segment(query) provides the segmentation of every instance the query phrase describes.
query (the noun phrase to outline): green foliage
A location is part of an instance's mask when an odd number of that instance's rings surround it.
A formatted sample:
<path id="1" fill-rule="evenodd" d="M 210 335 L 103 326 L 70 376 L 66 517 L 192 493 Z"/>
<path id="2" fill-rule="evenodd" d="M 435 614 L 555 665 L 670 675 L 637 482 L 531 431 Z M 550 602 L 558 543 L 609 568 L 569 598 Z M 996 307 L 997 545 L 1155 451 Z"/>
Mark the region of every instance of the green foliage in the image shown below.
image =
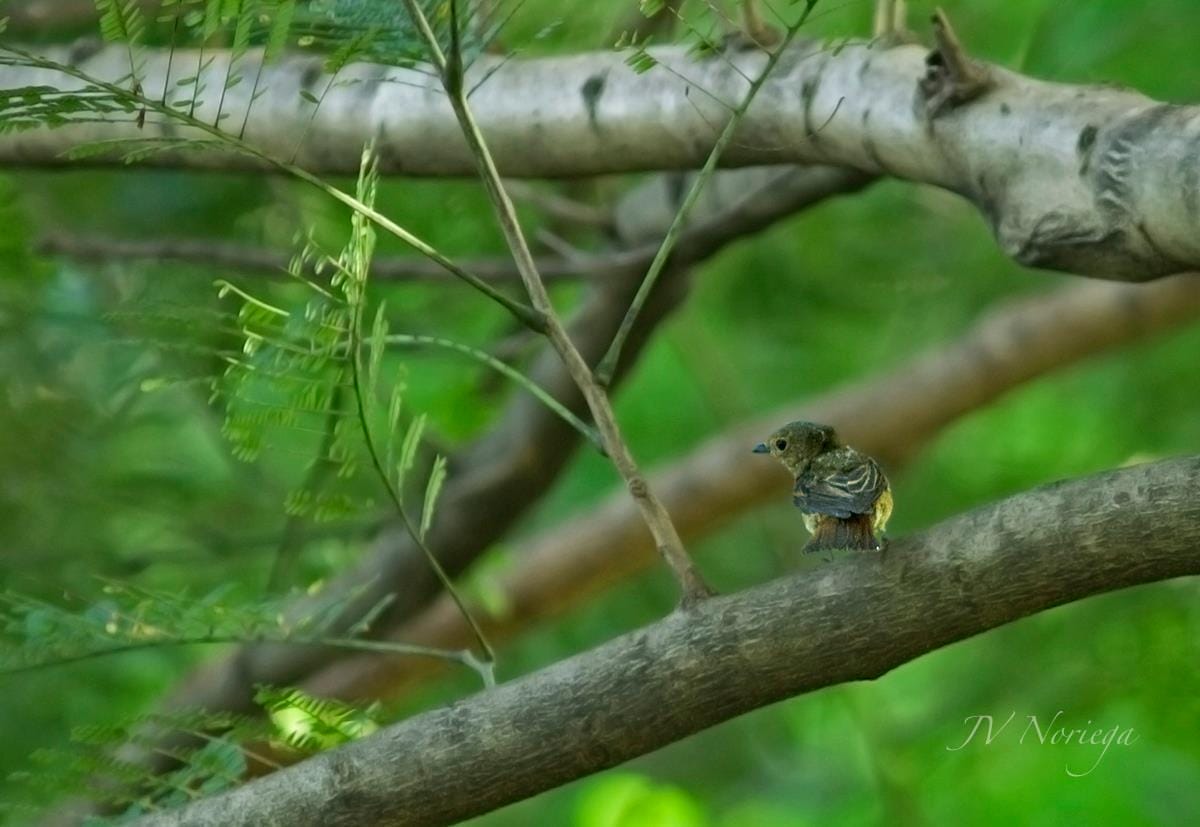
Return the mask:
<path id="1" fill-rule="evenodd" d="M 140 84 L 137 54 L 137 48 L 145 34 L 146 24 L 139 0 L 94 0 L 100 16 L 100 32 L 107 41 L 127 44 L 128 49 L 130 70 L 129 80 L 133 89 L 137 90 Z"/>
<path id="2" fill-rule="evenodd" d="M 33 86 L 0 91 L 0 134 L 45 127 L 55 128 L 94 117 L 128 115 L 132 118 L 137 107 L 127 98 L 96 88 L 73 91 L 65 91 L 49 86 Z M 7 65 L 1 57 L 0 65 Z M 82 153 L 76 157 L 87 157 Z"/>
<path id="3" fill-rule="evenodd" d="M 68 747 L 38 750 L 31 757 L 31 768 L 11 775 L 10 782 L 23 788 L 15 799 L 0 803 L 0 813 L 36 815 L 40 795 L 70 790 L 115 813 L 109 817 L 91 816 L 88 825 L 125 824 L 143 815 L 175 809 L 243 783 L 251 766 L 262 769 L 279 769 L 279 763 L 248 745 L 266 743 L 276 750 L 306 755 L 332 748 L 377 730 L 377 705 L 366 709 L 314 697 L 299 690 L 259 687 L 254 700 L 268 714 L 266 718 L 193 710 L 143 714 L 117 724 L 94 724 L 73 728 Z M 131 751 L 146 751 L 171 761 L 171 768 L 155 773 L 137 762 L 117 755 L 131 755 Z"/>
<path id="4" fill-rule="evenodd" d="M 320 603 L 306 614 L 296 615 L 291 596 L 257 601 L 230 601 L 233 585 L 227 584 L 202 595 L 147 588 L 116 582 L 105 585 L 100 599 L 75 599 L 73 608 L 12 591 L 0 593 L 0 675 L 30 671 L 98 657 L 167 646 L 261 642 L 354 646 L 352 641 L 328 632 L 330 626 L 360 594 L 354 591 Z M 386 605 L 386 601 L 370 611 L 350 630 L 351 636 L 365 634 L 375 618 Z"/>
<path id="5" fill-rule="evenodd" d="M 14 774 L 9 780 L 22 789 L 19 799 L 6 803 L 13 813 L 35 812 L 39 793 L 54 793 L 69 789 L 77 794 L 87 792 L 92 800 L 118 814 L 110 817 L 93 816 L 87 820 L 90 825 L 121 825 L 147 814 L 181 807 L 202 796 L 213 795 L 242 782 L 249 759 L 238 740 L 262 736 L 265 730 L 261 723 L 231 716 L 192 712 L 143 716 L 120 725 L 78 727 L 73 731 L 71 747 L 39 750 L 31 757 L 32 769 Z M 134 763 L 114 757 L 113 752 L 121 746 L 160 750 L 178 766 L 158 774 L 152 774 Z M 187 745 L 164 749 L 161 740 L 170 735 L 190 737 Z"/>
<path id="6" fill-rule="evenodd" d="M 275 729 L 275 735 L 286 747 L 301 753 L 311 753 L 329 749 L 368 735 L 377 730 L 380 705 L 376 703 L 364 708 L 328 699 L 318 698 L 294 688 L 259 687 L 254 700 L 268 712 Z"/>
<path id="7" fill-rule="evenodd" d="M 623 32 L 613 47 L 618 50 L 628 50 L 629 54 L 624 61 L 636 74 L 643 74 L 658 65 L 658 60 L 647 51 L 648 39 L 643 39 L 639 41 L 635 33 Z"/>

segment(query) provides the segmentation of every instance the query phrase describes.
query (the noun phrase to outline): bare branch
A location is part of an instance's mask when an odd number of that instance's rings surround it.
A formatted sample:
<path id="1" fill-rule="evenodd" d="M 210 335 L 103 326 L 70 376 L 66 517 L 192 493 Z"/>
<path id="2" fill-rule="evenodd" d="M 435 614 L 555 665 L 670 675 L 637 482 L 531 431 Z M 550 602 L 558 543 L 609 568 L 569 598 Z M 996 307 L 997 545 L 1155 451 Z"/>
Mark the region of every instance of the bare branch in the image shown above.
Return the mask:
<path id="1" fill-rule="evenodd" d="M 561 223 L 596 229 L 608 232 L 612 230 L 613 217 L 609 210 L 573 199 L 519 180 L 511 180 L 504 183 L 505 187 L 513 198 L 533 205 L 548 217 Z"/>
<path id="2" fill-rule="evenodd" d="M 457 37 L 454 0 L 450 0 L 452 50 L 445 56 L 417 0 L 404 0 L 410 17 L 423 36 L 477 166 L 479 173 L 532 304 L 545 318 L 545 335 L 562 360 L 568 372 L 585 399 L 607 454 L 622 477 L 664 559 L 679 582 L 685 603 L 693 603 L 713 593 L 689 557 L 667 512 L 645 480 L 622 434 L 605 387 L 607 379 L 600 381 L 561 323 L 536 265 L 512 203 L 467 98 L 463 82 L 461 56 L 457 51 Z M 634 299 L 632 307 L 640 307 L 653 284 L 642 283 Z M 633 320 L 628 315 L 617 329 L 617 341 L 622 343 Z M 600 363 L 613 362 L 604 375 L 611 379 L 616 362 L 606 356 Z"/>
<path id="3" fill-rule="evenodd" d="M 37 251 L 47 255 L 61 255 L 85 262 L 101 264 L 127 261 L 179 262 L 221 269 L 231 269 L 280 276 L 285 276 L 292 253 L 255 245 L 195 238 L 161 238 L 153 240 L 127 240 L 98 236 L 74 235 L 60 232 L 48 235 L 36 244 Z M 424 257 L 408 256 L 379 257 L 372 265 L 372 278 L 384 281 L 426 281 L 457 284 L 458 279 L 439 264 Z M 461 261 L 462 266 L 486 281 L 497 283 L 517 283 L 519 278 L 511 259 L 498 257 Z M 556 256 L 539 259 L 548 281 L 575 280 L 591 273 L 583 273 L 581 263 L 566 261 Z M 599 272 L 599 262 L 588 262 Z"/>
<path id="4" fill-rule="evenodd" d="M 608 350 L 594 372 L 601 387 L 607 385 L 614 373 L 625 341 L 647 297 L 664 268 L 705 186 L 716 170 L 723 154 L 727 150 L 752 104 L 814 8 L 816 0 L 809 0 L 798 20 L 788 26 L 776 51 L 771 52 L 758 74 L 753 79 L 724 124 L 703 166 L 691 182 L 687 195 L 683 198 L 636 295 Z M 753 2 L 746 6 L 748 14 L 755 14 Z M 758 34 L 753 31 L 749 32 L 753 38 Z"/>
<path id="5" fill-rule="evenodd" d="M 1101 352 L 1172 329 L 1200 317 L 1200 275 L 1186 275 L 1146 285 L 1091 283 L 1068 286 L 1049 296 L 1021 299 L 987 314 L 960 338 L 935 347 L 893 370 L 807 402 L 790 405 L 713 438 L 687 456 L 656 472 L 652 478 L 683 537 L 690 540 L 710 534 L 756 505 L 784 497 L 790 480 L 774 463 L 752 461 L 747 448 L 782 422 L 800 419 L 834 423 L 847 442 L 880 459 L 894 471 L 950 423 L 1028 381 Z M 623 497 L 615 494 L 596 507 L 523 543 L 524 552 L 515 567 L 501 576 L 497 585 L 505 597 L 506 613 L 490 619 L 486 627 L 493 638 L 508 637 L 581 604 L 595 594 L 645 569 L 655 559 L 652 545 Z M 433 671 L 424 664 L 353 657 L 310 677 L 306 687 L 319 694 L 353 698 L 395 697 L 413 681 Z M 470 639 L 452 605 L 441 598 L 419 616 L 391 630 L 391 638 L 447 648 L 465 647 Z"/>
<path id="6" fill-rule="evenodd" d="M 820 162 L 936 185 L 967 197 L 984 214 L 1004 251 L 1022 264 L 1134 281 L 1200 268 L 1200 200 L 1192 170 L 1200 107 L 1166 105 L 1119 87 L 1046 83 L 987 65 L 990 90 L 930 120 L 921 90 L 929 52 L 917 46 L 852 43 L 837 51 L 806 43 L 791 48 L 752 106 L 723 160 L 729 165 Z M 734 100 L 767 58 L 753 50 L 700 59 L 679 47 L 650 50 L 661 66 L 639 76 L 623 65 L 621 56 L 610 52 L 525 60 L 482 57 L 468 71 L 467 86 L 495 70 L 470 99 L 502 174 L 511 177 L 581 176 L 626 171 L 695 168 L 707 157 L 727 113 L 716 101 L 694 93 L 693 83 L 719 99 Z M 382 169 L 416 175 L 464 175 L 475 167 L 450 108 L 428 72 L 361 65 L 348 68 L 322 106 L 296 161 L 307 170 L 355 172 L 363 142 L 378 136 Z M 323 81 L 319 58 L 294 56 L 265 68 L 262 84 L 271 90 L 251 110 L 245 139 L 268 156 L 287 157 L 309 113 L 300 92 Z M 64 165 L 66 150 L 101 139 L 162 137 L 168 127 L 151 119 L 141 131 L 135 123 L 97 123 L 0 137 L 0 166 Z M 128 74 L 121 47 L 52 50 L 55 58 L 70 61 L 90 75 L 113 79 Z M 254 159 L 200 149 L 156 155 L 149 162 L 180 166 L 231 168 L 259 167 Z M 11 88 L 41 85 L 79 87 L 58 73 L 9 68 L 0 73 L 0 85 Z M 167 60 L 166 52 L 146 50 L 145 87 L 150 98 L 161 94 Z M 204 82 L 217 89 L 228 68 L 228 53 L 212 51 Z M 247 108 L 247 83 L 230 90 L 224 106 L 236 123 Z"/>
<path id="7" fill-rule="evenodd" d="M 369 737 L 215 797 L 139 822 L 150 825 L 362 824 L 431 825 L 456 822 L 628 760 L 766 704 L 837 683 L 875 678 L 924 653 L 1045 609 L 1123 587 L 1200 573 L 1200 456 L 1129 468 L 1043 487 L 979 508 L 892 544 L 885 554 L 852 555 L 831 565 L 729 596 L 714 598 L 582 654 L 459 703 L 414 717 Z"/>

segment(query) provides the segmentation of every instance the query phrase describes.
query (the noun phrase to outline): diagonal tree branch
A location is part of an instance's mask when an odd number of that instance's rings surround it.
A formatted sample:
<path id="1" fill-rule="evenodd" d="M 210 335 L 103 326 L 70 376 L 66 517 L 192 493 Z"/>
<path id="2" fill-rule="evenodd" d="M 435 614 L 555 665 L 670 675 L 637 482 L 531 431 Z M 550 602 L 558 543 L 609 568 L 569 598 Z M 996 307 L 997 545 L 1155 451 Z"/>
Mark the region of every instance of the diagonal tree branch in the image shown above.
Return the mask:
<path id="1" fill-rule="evenodd" d="M 1200 573 L 1200 456 L 1155 463 L 1049 485 L 974 510 L 893 544 L 883 555 L 849 555 L 816 574 L 808 572 L 733 595 L 715 598 L 514 682 L 397 724 L 369 737 L 183 809 L 142 819 L 144 825 L 362 824 L 441 825 L 486 812 L 648 752 L 763 705 L 837 683 L 875 678 L 922 654 L 1028 615 L 1105 591 Z"/>
<path id="2" fill-rule="evenodd" d="M 1050 295 L 1020 299 L 988 313 L 959 338 L 933 348 L 894 369 L 805 402 L 785 407 L 714 437 L 687 456 L 658 471 L 651 477 L 685 540 L 708 535 L 747 510 L 786 492 L 789 479 L 776 463 L 751 461 L 746 448 L 782 422 L 801 419 L 834 423 L 847 442 L 882 460 L 892 470 L 907 461 L 951 422 L 1031 380 L 1104 351 L 1170 330 L 1200 317 L 1200 275 L 1186 275 L 1143 285 L 1092 283 L 1070 285 Z M 654 558 L 652 544 L 622 496 L 615 495 L 587 512 L 526 541 L 517 566 L 502 575 L 498 585 L 505 597 L 506 613 L 488 621 L 485 627 L 493 638 L 507 637 L 579 605 L 593 595 L 645 569 Z M 318 694 L 354 698 L 395 697 L 413 680 L 436 670 L 436 664 L 351 657 L 310 677 L 305 686 Z M 442 598 L 388 635 L 394 639 L 450 648 L 466 646 L 471 640 L 454 607 Z"/>
<path id="3" fill-rule="evenodd" d="M 459 573 L 502 536 L 549 487 L 578 445 L 578 434 L 535 400 L 523 394 L 514 398 L 490 432 L 455 456 L 430 537 L 448 571 Z M 629 359 L 631 365 L 656 325 L 675 307 L 685 290 L 688 269 L 733 241 L 832 196 L 858 190 L 871 181 L 868 176 L 827 167 L 785 171 L 723 210 L 698 223 L 678 246 L 674 262 L 637 329 Z M 329 653 L 254 647 L 200 668 L 166 702 L 171 708 L 194 707 L 251 711 L 254 683 L 289 684 L 330 663 Z M 377 629 L 414 614 L 437 594 L 437 584 L 401 532 L 383 531 L 364 560 L 327 590 L 331 595 L 360 594 L 342 613 L 348 625 L 390 593 L 395 595 L 386 616 L 377 620 Z M 570 324 L 570 335 L 582 354 L 593 363 L 600 358 L 640 281 L 641 269 L 617 270 L 609 280 L 599 281 Z M 546 351 L 526 373 L 575 414 L 584 412 L 583 400 L 555 353 Z M 295 610 L 302 615 L 314 609 L 303 603 Z"/>
<path id="4" fill-rule="evenodd" d="M 244 243 L 189 237 L 145 239 L 123 239 L 58 232 L 45 236 L 34 245 L 40 254 L 68 257 L 83 262 L 99 264 L 136 261 L 174 262 L 284 276 L 293 254 L 289 251 Z M 414 256 L 381 256 L 372 262 L 372 280 L 393 281 L 427 281 L 443 283 L 457 282 L 457 278 L 439 264 L 427 258 Z M 502 258 L 481 258 L 461 261 L 463 267 L 489 282 L 513 283 L 520 279 L 511 260 Z M 538 260 L 548 281 L 572 280 L 587 276 L 585 263 L 554 256 Z"/>
<path id="5" fill-rule="evenodd" d="M 685 602 L 693 602 L 713 594 L 687 553 L 669 516 L 646 481 L 621 433 L 610 398 L 592 366 L 579 350 L 561 322 L 537 267 L 512 203 L 468 100 L 462 74 L 462 57 L 459 50 L 455 0 L 450 0 L 449 9 L 452 44 L 449 52 L 444 55 L 435 34 L 417 0 L 404 0 L 409 16 L 422 35 L 477 165 L 482 182 L 531 302 L 545 320 L 544 332 L 585 400 L 608 457 L 622 477 L 665 561 L 677 579 Z M 646 291 L 643 283 L 634 298 L 635 306 Z M 617 337 L 627 328 L 628 318 L 618 326 Z"/>
<path id="6" fill-rule="evenodd" d="M 969 198 L 990 224 L 1002 249 L 1023 264 L 1133 281 L 1200 268 L 1200 186 L 1193 171 L 1199 107 L 1164 105 L 1138 93 L 1113 87 L 1047 83 L 972 61 L 987 82 L 967 96 L 944 71 L 947 57 L 917 46 L 852 43 L 835 51 L 810 43 L 792 47 L 761 91 L 723 159 L 729 166 L 817 161 L 939 186 Z M 468 88 L 487 75 L 471 103 L 504 176 L 577 176 L 627 171 L 696 168 L 717 139 L 714 126 L 767 58 L 754 51 L 697 59 L 681 47 L 651 50 L 662 66 L 639 76 L 623 65 L 620 54 L 602 53 L 524 60 L 485 57 L 471 66 Z M 475 167 L 451 109 L 430 73 L 362 64 L 346 69 L 318 112 L 296 162 L 312 172 L 354 172 L 362 143 L 377 137 L 383 170 L 418 175 L 466 175 Z M 246 139 L 267 154 L 287 158 L 311 115 L 300 93 L 325 85 L 319 58 L 294 56 L 265 68 L 262 83 L 272 93 L 259 99 L 251 111 Z M 181 137 L 175 126 L 151 121 L 142 129 L 129 119 L 0 136 L 0 166 L 63 165 L 68 150 L 101 139 Z M 110 81 L 127 73 L 123 48 L 50 49 L 46 54 Z M 203 168 L 248 168 L 256 161 L 201 149 L 155 155 L 146 162 Z M 59 73 L 11 68 L 0 71 L 0 86 L 11 88 L 45 85 L 78 88 Z M 147 50 L 145 88 L 151 97 L 162 92 L 168 58 L 165 52 Z M 240 122 L 250 95 L 245 83 L 229 91 L 224 106 Z M 229 53 L 211 51 L 208 84 L 214 89 L 228 69 Z M 216 113 L 200 107 L 198 115 L 211 121 Z M 91 164 L 117 160 L 96 155 Z"/>

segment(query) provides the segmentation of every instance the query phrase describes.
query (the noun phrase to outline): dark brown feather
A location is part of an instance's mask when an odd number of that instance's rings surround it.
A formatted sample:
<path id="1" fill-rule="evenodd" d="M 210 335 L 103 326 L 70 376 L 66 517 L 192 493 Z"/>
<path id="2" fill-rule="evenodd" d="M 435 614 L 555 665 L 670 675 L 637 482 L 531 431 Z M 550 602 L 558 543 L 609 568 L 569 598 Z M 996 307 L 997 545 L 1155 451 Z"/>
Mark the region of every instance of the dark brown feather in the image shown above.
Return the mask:
<path id="1" fill-rule="evenodd" d="M 804 549 L 806 553 L 837 549 L 847 549 L 873 551 L 879 550 L 880 546 L 872 531 L 870 514 L 859 514 L 844 518 L 824 516 L 817 520 L 816 530 Z"/>

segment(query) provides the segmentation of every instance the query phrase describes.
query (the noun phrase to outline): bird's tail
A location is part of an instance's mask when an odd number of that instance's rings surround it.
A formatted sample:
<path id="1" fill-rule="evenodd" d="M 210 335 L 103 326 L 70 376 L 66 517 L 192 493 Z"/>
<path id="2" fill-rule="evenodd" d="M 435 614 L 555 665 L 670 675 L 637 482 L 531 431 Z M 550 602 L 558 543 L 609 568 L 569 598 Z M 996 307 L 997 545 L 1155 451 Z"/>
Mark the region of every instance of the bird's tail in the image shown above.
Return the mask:
<path id="1" fill-rule="evenodd" d="M 854 515 L 845 519 L 827 516 L 818 520 L 815 532 L 803 551 L 808 553 L 836 549 L 848 549 L 874 551 L 880 549 L 880 545 L 873 533 L 870 515 Z"/>

